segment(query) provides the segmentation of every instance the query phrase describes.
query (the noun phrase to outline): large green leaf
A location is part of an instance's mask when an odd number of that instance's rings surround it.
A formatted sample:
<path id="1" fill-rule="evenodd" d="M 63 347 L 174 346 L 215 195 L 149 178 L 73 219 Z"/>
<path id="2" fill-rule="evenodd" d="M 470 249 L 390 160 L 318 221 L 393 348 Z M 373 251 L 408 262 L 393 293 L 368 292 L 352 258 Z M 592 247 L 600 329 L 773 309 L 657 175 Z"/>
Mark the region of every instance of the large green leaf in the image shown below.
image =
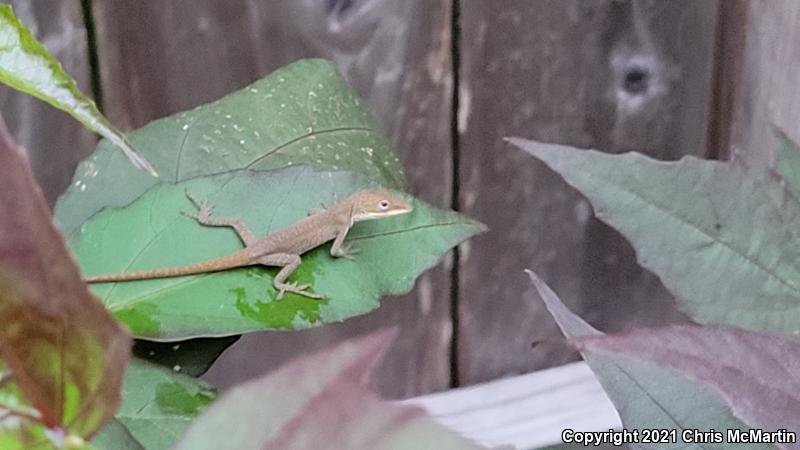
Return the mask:
<path id="1" fill-rule="evenodd" d="M 271 280 L 277 269 L 256 267 L 185 277 L 94 285 L 92 289 L 115 315 L 129 327 L 137 337 L 159 340 L 170 340 L 201 336 L 218 336 L 258 330 L 306 328 L 344 319 L 377 308 L 380 295 L 402 293 L 409 290 L 420 273 L 435 264 L 445 251 L 482 229 L 482 225 L 453 212 L 433 208 L 415 200 L 413 213 L 386 219 L 357 223 L 347 237 L 362 250 L 353 260 L 330 257 L 328 244 L 306 253 L 301 266 L 290 279 L 311 285 L 313 291 L 325 296 L 320 300 L 289 294 L 278 302 Z M 70 242 L 85 275 L 122 272 L 185 265 L 232 253 L 242 246 L 231 229 L 204 227 L 179 212 L 195 208 L 185 196 L 186 189 L 215 205 L 215 217 L 239 217 L 259 236 L 264 236 L 304 218 L 308 211 L 371 185 L 365 176 L 346 172 L 318 172 L 306 166 L 267 172 L 241 171 L 189 180 L 173 185 L 157 185 L 127 208 L 104 210 L 87 222 Z"/>
<path id="2" fill-rule="evenodd" d="M 599 218 L 622 232 L 635 247 L 640 262 L 659 276 L 666 287 L 674 293 L 683 308 L 697 321 L 707 323 L 723 323 L 759 330 L 770 330 L 797 333 L 800 328 L 800 206 L 795 195 L 775 177 L 754 176 L 737 165 L 686 157 L 677 162 L 657 161 L 636 153 L 614 155 L 512 138 L 513 143 L 548 164 L 591 201 Z"/>
<path id="3" fill-rule="evenodd" d="M 89 129 L 98 133 L 117 146 L 136 167 L 155 175 L 153 169 L 146 160 L 136 153 L 126 140 L 124 135 L 113 126 L 100 112 L 93 101 L 81 93 L 72 77 L 65 72 L 59 62 L 49 54 L 45 47 L 38 42 L 14 14 L 11 5 L 0 4 L 0 81 L 16 89 L 36 97 L 63 111 L 67 112 Z"/>
<path id="4" fill-rule="evenodd" d="M 241 90 L 209 104 L 153 122 L 127 136 L 162 176 L 158 181 L 134 170 L 103 140 L 93 155 L 79 166 L 71 186 L 58 202 L 55 214 L 62 229 L 68 237 L 88 218 L 105 206 L 125 206 L 158 182 L 176 182 L 195 177 L 225 172 L 235 169 L 269 170 L 294 165 L 310 165 L 327 170 L 345 170 L 362 173 L 388 187 L 401 188 L 405 183 L 399 161 L 390 151 L 387 143 L 363 104 L 337 72 L 334 64 L 321 60 L 303 60 L 285 67 Z"/>
<path id="5" fill-rule="evenodd" d="M 800 191 L 800 147 L 794 142 L 781 130 L 776 128 L 775 133 L 778 143 L 778 148 L 776 154 L 776 169 L 786 182 L 790 184 L 795 190 Z"/>
<path id="6" fill-rule="evenodd" d="M 192 420 L 212 402 L 216 394 L 215 390 L 203 382 L 184 376 L 176 374 L 162 368 L 134 359 L 125 372 L 123 388 L 123 402 L 113 421 L 107 425 L 93 442 L 98 447 L 108 449 L 124 448 L 133 450 L 141 448 L 148 450 L 165 450 L 171 447 L 183 433 Z"/>

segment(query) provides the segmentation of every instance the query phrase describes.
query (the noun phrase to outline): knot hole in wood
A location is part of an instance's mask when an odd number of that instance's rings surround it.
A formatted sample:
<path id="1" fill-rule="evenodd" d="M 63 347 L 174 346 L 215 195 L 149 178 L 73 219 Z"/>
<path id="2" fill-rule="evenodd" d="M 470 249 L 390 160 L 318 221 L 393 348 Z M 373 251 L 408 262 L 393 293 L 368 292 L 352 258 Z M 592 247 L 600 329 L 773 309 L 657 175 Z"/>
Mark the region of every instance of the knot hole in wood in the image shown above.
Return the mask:
<path id="1" fill-rule="evenodd" d="M 650 72 L 646 67 L 638 66 L 630 66 L 625 72 L 622 82 L 622 87 L 624 90 L 632 95 L 639 95 L 644 93 L 648 90 L 650 82 Z"/>

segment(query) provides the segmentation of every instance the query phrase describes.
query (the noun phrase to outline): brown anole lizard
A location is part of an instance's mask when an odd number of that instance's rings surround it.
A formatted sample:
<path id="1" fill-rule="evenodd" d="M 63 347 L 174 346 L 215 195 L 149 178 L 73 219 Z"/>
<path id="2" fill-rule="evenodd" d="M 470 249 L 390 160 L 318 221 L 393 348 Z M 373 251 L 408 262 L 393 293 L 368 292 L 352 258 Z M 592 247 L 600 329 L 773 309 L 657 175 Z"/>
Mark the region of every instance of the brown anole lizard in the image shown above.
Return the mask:
<path id="1" fill-rule="evenodd" d="M 384 189 L 359 191 L 326 208 L 312 211 L 308 216 L 287 227 L 259 239 L 251 231 L 241 220 L 212 217 L 211 207 L 207 201 L 197 199 L 190 192 L 185 193 L 200 211 L 196 213 L 184 211 L 184 215 L 196 219 L 201 225 L 217 227 L 223 226 L 232 227 L 244 244 L 243 249 L 221 257 L 185 266 L 116 274 L 92 276 L 83 280 L 89 283 L 114 282 L 173 277 L 212 272 L 252 265 L 276 266 L 281 268 L 272 283 L 278 291 L 277 299 L 281 299 L 286 291 L 312 298 L 321 298 L 321 295 L 306 291 L 309 286 L 285 281 L 301 263 L 301 254 L 332 240 L 331 256 L 351 258 L 354 251 L 343 242 L 349 230 L 355 222 L 384 218 L 411 212 L 413 208 L 409 203 Z"/>

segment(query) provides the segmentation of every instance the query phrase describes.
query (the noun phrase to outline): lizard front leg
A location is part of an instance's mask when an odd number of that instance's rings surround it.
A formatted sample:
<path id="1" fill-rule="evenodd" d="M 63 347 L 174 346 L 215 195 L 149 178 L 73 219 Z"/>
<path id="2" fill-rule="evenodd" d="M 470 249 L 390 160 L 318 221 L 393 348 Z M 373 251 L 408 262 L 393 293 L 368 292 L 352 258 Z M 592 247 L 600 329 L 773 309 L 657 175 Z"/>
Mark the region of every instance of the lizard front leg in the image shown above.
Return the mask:
<path id="1" fill-rule="evenodd" d="M 202 225 L 209 226 L 220 227 L 225 226 L 233 228 L 246 247 L 255 244 L 258 239 L 252 232 L 246 224 L 239 219 L 225 219 L 212 217 L 211 211 L 212 207 L 206 199 L 201 200 L 196 197 L 190 192 L 186 190 L 186 195 L 195 205 L 198 209 L 198 213 L 194 213 L 187 211 L 182 211 L 183 215 L 193 218 Z"/>
<path id="2" fill-rule="evenodd" d="M 349 259 L 354 259 L 354 255 L 358 253 L 360 250 L 352 245 L 348 244 L 344 242 L 348 232 L 353 223 L 351 218 L 349 225 L 340 229 L 334 240 L 330 250 L 330 254 L 335 257 L 341 257 Z"/>
<path id="3" fill-rule="evenodd" d="M 349 244 L 344 242 L 348 229 L 343 229 L 336 237 L 331 247 L 330 254 L 335 257 L 340 257 L 352 260 L 355 259 L 354 255 L 358 254 L 361 250 L 351 244 Z"/>
<path id="4" fill-rule="evenodd" d="M 285 292 L 290 292 L 316 299 L 323 297 L 321 295 L 306 291 L 309 286 L 309 284 L 299 285 L 295 282 L 285 283 L 286 279 L 292 274 L 301 263 L 301 258 L 299 255 L 286 253 L 275 253 L 262 256 L 257 259 L 258 264 L 281 267 L 281 269 L 275 277 L 273 281 L 273 285 L 278 291 L 277 300 L 281 300 Z"/>

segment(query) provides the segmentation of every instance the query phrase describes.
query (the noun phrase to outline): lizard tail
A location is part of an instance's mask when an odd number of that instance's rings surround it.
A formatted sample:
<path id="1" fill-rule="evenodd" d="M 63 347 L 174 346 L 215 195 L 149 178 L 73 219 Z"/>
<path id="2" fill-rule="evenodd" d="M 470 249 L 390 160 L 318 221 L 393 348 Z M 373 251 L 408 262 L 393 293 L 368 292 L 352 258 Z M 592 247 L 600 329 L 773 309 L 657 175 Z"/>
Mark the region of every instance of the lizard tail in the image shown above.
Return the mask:
<path id="1" fill-rule="evenodd" d="M 237 252 L 222 257 L 185 266 L 159 269 L 113 274 L 92 276 L 83 278 L 83 282 L 92 283 L 129 281 L 149 279 L 165 278 L 220 271 L 245 265 L 246 258 L 242 253 Z"/>

